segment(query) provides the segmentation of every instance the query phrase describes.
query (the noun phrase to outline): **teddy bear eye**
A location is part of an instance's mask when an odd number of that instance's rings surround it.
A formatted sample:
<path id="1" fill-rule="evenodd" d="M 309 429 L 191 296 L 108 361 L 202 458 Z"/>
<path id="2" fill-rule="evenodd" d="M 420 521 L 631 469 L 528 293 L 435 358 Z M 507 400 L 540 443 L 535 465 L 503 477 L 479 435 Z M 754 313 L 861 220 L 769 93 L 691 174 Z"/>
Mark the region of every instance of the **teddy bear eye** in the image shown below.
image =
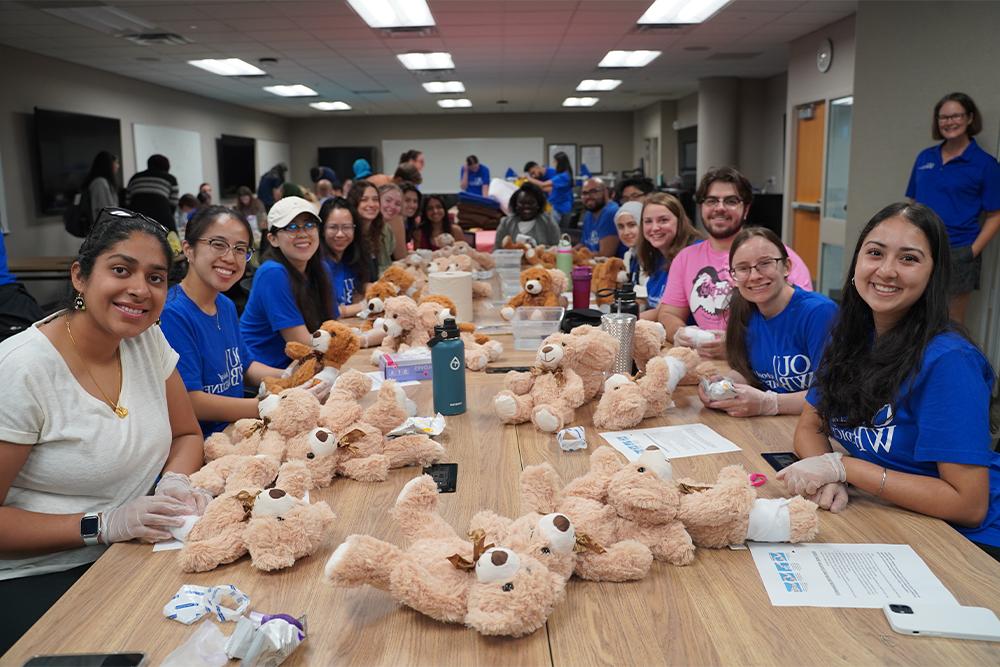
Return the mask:
<path id="1" fill-rule="evenodd" d="M 307 459 L 311 459 L 315 458 L 315 453 L 311 452 L 307 452 L 306 457 Z"/>
<path id="2" fill-rule="evenodd" d="M 542 547 L 541 550 L 540 550 L 542 554 L 546 554 L 546 555 L 551 553 L 550 549 L 547 547 Z"/>
<path id="3" fill-rule="evenodd" d="M 507 582 L 502 586 L 502 590 L 506 592 L 511 592 L 514 588 L 514 587 L 513 583 L 509 582 Z"/>
<path id="4" fill-rule="evenodd" d="M 637 470 L 638 472 L 643 473 L 646 471 L 646 468 L 642 466 L 639 466 Z"/>
<path id="5" fill-rule="evenodd" d="M 393 319 L 398 319 L 398 314 L 394 314 L 392 315 Z"/>

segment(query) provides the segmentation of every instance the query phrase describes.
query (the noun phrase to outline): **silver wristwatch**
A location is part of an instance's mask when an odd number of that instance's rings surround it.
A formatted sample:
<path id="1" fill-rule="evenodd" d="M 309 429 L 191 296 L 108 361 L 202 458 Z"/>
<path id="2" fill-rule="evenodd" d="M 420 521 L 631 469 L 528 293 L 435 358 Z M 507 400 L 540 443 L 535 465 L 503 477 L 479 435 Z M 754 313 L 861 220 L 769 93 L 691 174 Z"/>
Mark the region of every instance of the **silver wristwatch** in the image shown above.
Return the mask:
<path id="1" fill-rule="evenodd" d="M 99 539 L 102 528 L 102 519 L 100 514 L 96 513 L 88 513 L 81 519 L 80 528 L 81 536 L 85 544 L 90 546 L 99 544 Z"/>

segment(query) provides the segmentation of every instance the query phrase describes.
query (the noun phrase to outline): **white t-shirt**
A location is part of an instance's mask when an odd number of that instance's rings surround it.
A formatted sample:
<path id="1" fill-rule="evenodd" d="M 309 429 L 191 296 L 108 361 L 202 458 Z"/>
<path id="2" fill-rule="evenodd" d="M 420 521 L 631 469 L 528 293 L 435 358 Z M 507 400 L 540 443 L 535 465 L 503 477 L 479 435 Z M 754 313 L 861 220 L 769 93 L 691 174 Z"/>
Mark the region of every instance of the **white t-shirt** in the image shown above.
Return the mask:
<path id="1" fill-rule="evenodd" d="M 62 314 L 58 313 L 0 343 L 0 372 L 5 388 L 0 394 L 0 441 L 33 447 L 7 494 L 3 505 L 41 513 L 58 514 L 107 511 L 150 492 L 168 456 L 172 438 L 167 405 L 165 383 L 179 360 L 157 325 L 121 343 L 122 385 L 119 402 L 130 411 L 126 418 L 119 419 L 108 404 L 86 392 L 72 374 L 59 352 L 37 326 Z M 98 545 L 17 559 L 0 559 L 0 580 L 66 570 L 96 560 L 106 547 Z"/>

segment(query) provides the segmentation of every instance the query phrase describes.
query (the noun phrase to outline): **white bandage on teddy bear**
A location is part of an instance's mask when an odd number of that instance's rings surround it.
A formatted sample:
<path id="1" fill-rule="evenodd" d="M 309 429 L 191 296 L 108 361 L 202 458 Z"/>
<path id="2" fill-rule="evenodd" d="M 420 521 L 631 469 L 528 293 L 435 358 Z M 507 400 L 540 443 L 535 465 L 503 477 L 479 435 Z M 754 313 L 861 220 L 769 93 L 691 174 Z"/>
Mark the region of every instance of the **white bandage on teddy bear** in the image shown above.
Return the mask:
<path id="1" fill-rule="evenodd" d="M 792 499 L 784 498 L 777 499 L 756 499 L 750 512 L 747 533 L 747 540 L 761 542 L 790 542 L 791 526 L 789 512 L 789 505 Z"/>

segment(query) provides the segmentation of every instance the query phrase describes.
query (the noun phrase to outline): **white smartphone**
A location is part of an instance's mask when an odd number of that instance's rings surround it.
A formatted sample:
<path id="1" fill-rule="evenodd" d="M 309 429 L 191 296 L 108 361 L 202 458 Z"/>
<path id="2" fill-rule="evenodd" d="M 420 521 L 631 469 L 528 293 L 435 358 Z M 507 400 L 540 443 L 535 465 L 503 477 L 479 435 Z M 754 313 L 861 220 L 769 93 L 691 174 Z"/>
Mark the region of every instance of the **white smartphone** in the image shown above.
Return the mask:
<path id="1" fill-rule="evenodd" d="M 994 612 L 987 608 L 915 603 L 916 604 L 887 604 L 882 608 L 892 629 L 898 633 L 910 635 L 921 635 L 990 641 L 1000 641 L 1000 622 Z"/>

